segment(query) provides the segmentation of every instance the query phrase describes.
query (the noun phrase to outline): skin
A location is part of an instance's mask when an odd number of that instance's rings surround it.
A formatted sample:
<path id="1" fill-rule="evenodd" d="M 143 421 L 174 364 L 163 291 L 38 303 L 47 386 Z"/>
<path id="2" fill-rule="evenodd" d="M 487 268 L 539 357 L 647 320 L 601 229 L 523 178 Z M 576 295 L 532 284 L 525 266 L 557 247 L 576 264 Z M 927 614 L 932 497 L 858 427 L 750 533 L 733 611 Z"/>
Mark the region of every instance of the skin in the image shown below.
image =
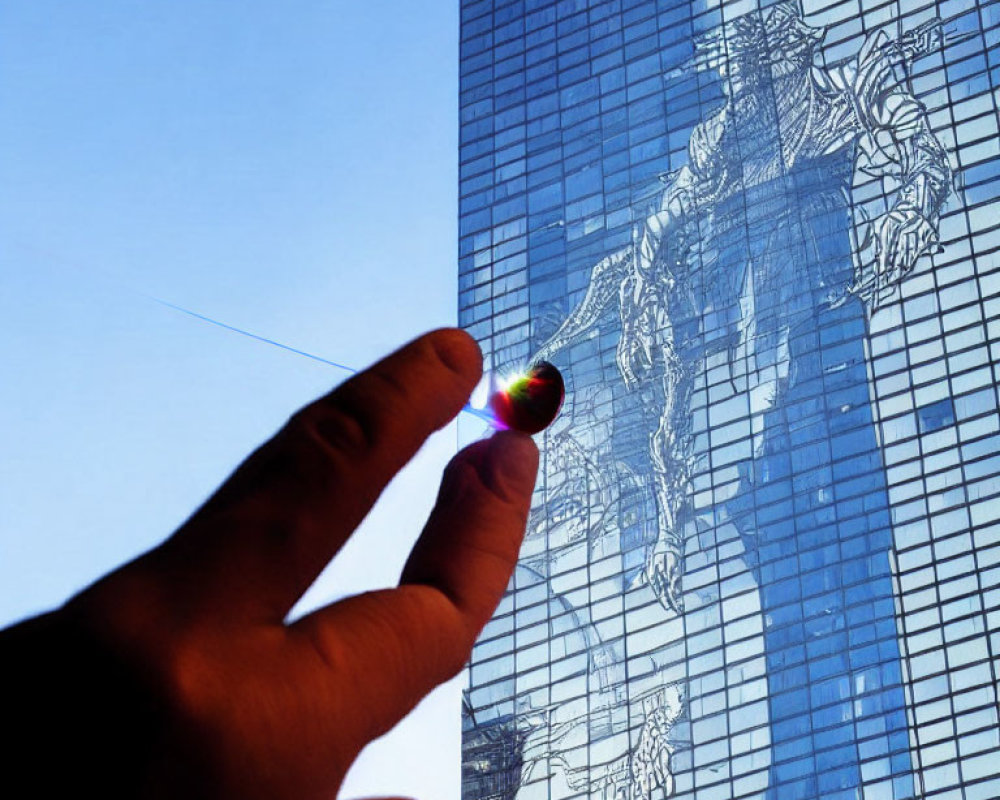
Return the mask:
<path id="1" fill-rule="evenodd" d="M 0 712 L 11 741 L 4 747 L 6 784 L 27 786 L 34 797 L 76 796 L 90 789 L 99 797 L 270 798 L 333 798 L 351 763 L 367 742 L 387 731 L 436 685 L 455 675 L 468 659 L 473 642 L 499 602 L 513 570 L 526 523 L 539 457 L 533 441 L 523 434 L 503 432 L 460 451 L 445 470 L 437 502 L 395 588 L 344 599 L 288 624 L 285 615 L 353 532 L 385 486 L 430 435 L 456 416 L 480 378 L 483 360 L 476 344 L 464 332 L 448 329 L 422 336 L 294 415 L 274 438 L 249 457 L 207 503 L 163 544 L 100 580 L 57 610 L 0 632 Z"/>

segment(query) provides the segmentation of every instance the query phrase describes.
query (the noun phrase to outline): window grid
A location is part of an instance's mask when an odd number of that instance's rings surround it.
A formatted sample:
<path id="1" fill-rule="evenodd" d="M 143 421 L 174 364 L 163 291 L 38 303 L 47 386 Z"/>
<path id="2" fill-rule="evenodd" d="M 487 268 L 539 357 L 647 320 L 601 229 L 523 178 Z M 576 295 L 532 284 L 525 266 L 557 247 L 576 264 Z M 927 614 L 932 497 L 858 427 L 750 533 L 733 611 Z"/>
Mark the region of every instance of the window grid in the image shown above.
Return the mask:
<path id="1" fill-rule="evenodd" d="M 620 332 L 613 313 L 563 350 L 557 363 L 569 379 L 571 413 L 596 420 L 587 430 L 590 461 L 567 448 L 567 428 L 544 434 L 540 497 L 558 497 L 533 524 L 508 599 L 476 645 L 468 699 L 476 724 L 506 731 L 527 763 L 489 780 L 466 763 L 465 796 L 531 798 L 608 797 L 635 779 L 638 749 L 651 743 L 649 721 L 672 701 L 647 689 L 673 682 L 684 687 L 684 711 L 669 724 L 671 796 L 698 798 L 803 797 L 872 798 L 1000 796 L 995 760 L 997 663 L 1000 638 L 1000 472 L 997 360 L 1000 356 L 1000 154 L 997 144 L 1000 2 L 822 2 L 806 2 L 806 24 L 826 26 L 819 64 L 827 70 L 856 57 L 864 37 L 882 29 L 894 35 L 940 16 L 957 37 L 918 61 L 907 77 L 933 134 L 947 151 L 957 182 L 938 220 L 940 254 L 924 259 L 877 312 L 820 321 L 794 348 L 821 348 L 824 369 L 795 398 L 802 419 L 788 424 L 792 476 L 784 493 L 755 489 L 744 512 L 768 538 L 755 552 L 720 509 L 746 493 L 747 469 L 773 424 L 774 406 L 754 407 L 751 392 L 731 390 L 733 359 L 721 351 L 703 353 L 691 385 L 692 446 L 700 459 L 688 477 L 691 526 L 685 550 L 684 613 L 672 618 L 642 586 L 642 560 L 657 513 L 646 444 L 657 415 L 630 402 L 615 364 Z M 717 75 L 689 71 L 692 38 L 731 33 L 739 15 L 758 14 L 756 2 L 693 3 L 464 1 L 461 25 L 459 319 L 483 344 L 489 366 L 501 368 L 527 360 L 588 292 L 593 264 L 630 244 L 669 178 L 687 164 L 694 128 L 727 101 Z M 887 212 L 898 185 L 877 177 L 855 176 L 852 211 L 874 219 Z M 759 236 L 758 210 L 746 201 L 738 217 L 744 242 Z M 781 670 L 763 654 L 784 636 L 796 656 Z M 725 335 L 733 322 L 705 314 L 698 323 L 701 336 Z M 810 708 L 800 748 L 783 726 L 802 718 L 793 708 Z M 817 269 L 835 270 L 842 257 L 834 251 L 814 259 Z M 761 601 L 763 586 L 787 587 L 788 596 Z M 719 256 L 699 253 L 698 269 L 707 274 Z M 710 244 L 729 234 L 702 228 L 699 236 Z M 808 409 L 825 405 L 837 413 L 821 419 Z M 608 529 L 626 519 L 638 520 L 630 531 Z M 891 698 L 905 689 L 905 709 Z"/>

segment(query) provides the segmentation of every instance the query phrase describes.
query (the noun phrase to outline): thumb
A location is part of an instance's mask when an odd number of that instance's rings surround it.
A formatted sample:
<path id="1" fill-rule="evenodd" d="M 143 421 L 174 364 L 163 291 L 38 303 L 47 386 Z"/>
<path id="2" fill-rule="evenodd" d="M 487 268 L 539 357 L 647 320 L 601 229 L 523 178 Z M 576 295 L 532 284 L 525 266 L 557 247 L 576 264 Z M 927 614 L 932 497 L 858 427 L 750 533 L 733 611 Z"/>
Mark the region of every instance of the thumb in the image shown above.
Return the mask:
<path id="1" fill-rule="evenodd" d="M 446 469 L 437 503 L 407 563 L 398 588 L 355 595 L 302 618 L 290 628 L 304 646 L 320 651 L 316 664 L 335 665 L 337 673 L 324 678 L 353 688 L 346 702 L 358 712 L 360 744 L 385 732 L 409 711 L 431 688 L 455 675 L 469 657 L 474 640 L 497 606 L 513 572 L 524 533 L 538 464 L 538 451 L 533 441 L 524 434 L 503 431 L 460 452 Z"/>

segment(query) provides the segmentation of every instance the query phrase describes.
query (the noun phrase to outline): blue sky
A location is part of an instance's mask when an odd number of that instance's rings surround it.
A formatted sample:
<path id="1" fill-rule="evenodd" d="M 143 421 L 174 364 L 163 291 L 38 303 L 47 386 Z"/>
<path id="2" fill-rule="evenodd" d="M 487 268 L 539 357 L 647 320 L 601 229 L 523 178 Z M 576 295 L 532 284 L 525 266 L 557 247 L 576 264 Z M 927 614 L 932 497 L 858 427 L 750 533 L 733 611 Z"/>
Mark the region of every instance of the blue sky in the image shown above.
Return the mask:
<path id="1" fill-rule="evenodd" d="M 344 377 L 335 370 L 199 322 L 148 300 L 149 294 L 346 364 L 364 365 L 422 330 L 455 322 L 458 3 L 346 2 L 172 2 L 11 0 L 0 7 L 0 348 L 4 369 L 0 397 L 0 624 L 52 607 L 105 571 L 165 537 L 252 448 L 276 429 L 290 412 Z M 306 604 L 392 580 L 431 503 L 441 467 L 454 448 L 455 431 L 440 434 L 390 489 L 340 563 L 323 575 Z M 378 746 L 354 772 L 345 794 L 401 792 L 458 797 L 458 703 L 453 684 L 405 724 L 401 743 Z"/>

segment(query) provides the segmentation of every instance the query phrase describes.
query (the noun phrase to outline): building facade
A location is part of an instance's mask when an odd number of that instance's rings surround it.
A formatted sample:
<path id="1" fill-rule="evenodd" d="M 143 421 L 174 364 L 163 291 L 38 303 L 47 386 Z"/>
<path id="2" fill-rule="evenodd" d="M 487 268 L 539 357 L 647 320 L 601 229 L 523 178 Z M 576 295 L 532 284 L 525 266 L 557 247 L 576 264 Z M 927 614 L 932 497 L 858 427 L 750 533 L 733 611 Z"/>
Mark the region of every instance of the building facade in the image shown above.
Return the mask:
<path id="1" fill-rule="evenodd" d="M 470 800 L 497 798 L 871 800 L 1000 798 L 1000 414 L 1000 0 L 762 0 L 463 0 L 460 102 L 460 323 L 477 338 L 497 375 L 545 358 L 561 368 L 569 389 L 563 415 L 539 438 L 543 459 L 523 554 L 507 595 L 473 652 L 463 715 L 463 795 Z"/>

